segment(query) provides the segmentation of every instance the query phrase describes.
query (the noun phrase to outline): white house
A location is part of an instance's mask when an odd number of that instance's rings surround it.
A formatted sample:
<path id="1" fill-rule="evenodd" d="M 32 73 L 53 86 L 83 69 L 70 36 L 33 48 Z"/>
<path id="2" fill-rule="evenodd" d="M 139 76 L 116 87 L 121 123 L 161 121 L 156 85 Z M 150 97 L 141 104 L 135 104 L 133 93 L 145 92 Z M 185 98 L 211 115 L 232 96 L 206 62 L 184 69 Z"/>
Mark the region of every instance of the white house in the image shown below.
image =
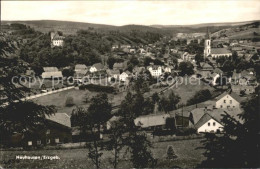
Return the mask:
<path id="1" fill-rule="evenodd" d="M 211 132 L 214 133 L 223 131 L 223 125 L 208 114 L 204 114 L 200 120 L 196 125 L 197 131 L 199 133 L 207 132 Z"/>
<path id="2" fill-rule="evenodd" d="M 168 72 L 171 73 L 171 69 L 172 70 L 170 66 L 166 66 L 168 67 L 164 67 L 164 72 Z"/>
<path id="3" fill-rule="evenodd" d="M 228 109 L 229 108 L 239 108 L 240 106 L 241 100 L 242 100 L 240 96 L 239 96 L 233 92 L 229 93 L 224 93 L 220 95 L 217 99 L 216 104 L 216 108 Z"/>
<path id="4" fill-rule="evenodd" d="M 156 77 L 158 77 L 162 75 L 162 67 L 158 65 L 151 65 L 153 66 L 149 66 L 148 69 L 151 74 L 151 76 Z"/>
<path id="5" fill-rule="evenodd" d="M 130 74 L 132 74 L 128 71 L 124 72 L 122 72 L 119 77 L 120 82 L 121 81 L 125 81 L 124 82 L 126 81 L 129 76 L 130 78 Z"/>
<path id="6" fill-rule="evenodd" d="M 63 46 L 64 41 L 65 37 L 63 36 L 59 36 L 59 34 L 57 33 L 51 32 L 51 45 L 54 46 Z"/>
<path id="7" fill-rule="evenodd" d="M 197 131 L 199 133 L 212 132 L 210 133 L 223 132 L 223 129 L 224 125 L 221 121 L 223 117 L 223 115 L 227 114 L 234 118 L 242 123 L 243 121 L 240 119 L 239 118 L 238 114 L 239 114 L 243 111 L 239 108 L 227 110 L 221 109 L 213 109 L 215 108 L 210 109 L 206 107 L 204 108 L 197 108 L 191 111 L 190 114 L 190 119 L 192 119 L 192 123 L 190 123 L 190 127 L 194 127 Z"/>

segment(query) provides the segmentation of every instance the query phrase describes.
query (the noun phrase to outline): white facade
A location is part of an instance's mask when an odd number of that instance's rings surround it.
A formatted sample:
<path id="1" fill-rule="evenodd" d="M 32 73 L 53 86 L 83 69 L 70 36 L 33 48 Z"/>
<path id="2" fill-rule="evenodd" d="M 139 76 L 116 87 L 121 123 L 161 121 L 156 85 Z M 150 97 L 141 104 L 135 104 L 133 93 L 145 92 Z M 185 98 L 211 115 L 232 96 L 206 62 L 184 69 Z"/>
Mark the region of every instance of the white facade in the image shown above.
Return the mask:
<path id="1" fill-rule="evenodd" d="M 216 102 L 216 108 L 220 108 L 224 109 L 231 108 L 238 108 L 240 107 L 240 103 L 233 98 L 228 94 L 225 95 L 225 96 L 220 99 Z"/>
<path id="2" fill-rule="evenodd" d="M 150 71 L 151 75 L 151 76 L 156 77 L 158 77 L 162 75 L 162 67 L 160 66 L 158 66 L 157 69 L 152 68 L 154 67 L 149 67 L 148 70 Z"/>
<path id="3" fill-rule="evenodd" d="M 203 132 L 212 132 L 216 133 L 217 131 L 221 131 L 219 132 L 223 131 L 223 125 L 220 124 L 220 123 L 213 119 L 211 119 L 208 121 L 200 127 L 199 127 L 197 131 L 198 133 Z"/>
<path id="4" fill-rule="evenodd" d="M 97 72 L 97 70 L 95 66 L 91 66 L 90 70 L 88 70 L 92 73 Z"/>
<path id="5" fill-rule="evenodd" d="M 171 67 L 165 67 L 164 70 L 164 72 L 168 72 L 171 73 Z"/>
<path id="6" fill-rule="evenodd" d="M 64 41 L 59 39 L 60 40 L 52 40 L 53 47 L 54 46 L 63 46 Z"/>
<path id="7" fill-rule="evenodd" d="M 204 57 L 208 57 L 211 53 L 211 40 L 209 39 L 205 39 L 204 52 Z"/>
<path id="8" fill-rule="evenodd" d="M 126 81 L 128 77 L 129 77 L 127 73 L 124 72 L 120 74 L 119 79 L 121 81 Z"/>

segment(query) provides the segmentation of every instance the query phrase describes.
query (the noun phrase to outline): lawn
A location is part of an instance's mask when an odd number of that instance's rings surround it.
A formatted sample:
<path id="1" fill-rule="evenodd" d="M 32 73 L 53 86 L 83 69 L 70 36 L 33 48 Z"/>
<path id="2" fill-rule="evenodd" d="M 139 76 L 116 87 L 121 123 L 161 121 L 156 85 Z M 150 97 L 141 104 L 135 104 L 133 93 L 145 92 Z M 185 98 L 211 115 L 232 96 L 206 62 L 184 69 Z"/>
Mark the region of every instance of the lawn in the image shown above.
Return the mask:
<path id="1" fill-rule="evenodd" d="M 98 94 L 98 92 L 91 92 L 87 90 L 83 90 L 71 89 L 72 90 L 68 90 L 57 93 L 44 96 L 34 99 L 32 100 L 35 102 L 39 104 L 46 105 L 55 105 L 60 113 L 66 113 L 69 115 L 73 112 L 71 111 L 77 107 L 75 106 L 80 106 L 85 107 L 87 108 L 89 104 L 84 102 L 84 99 L 85 101 L 87 97 L 89 101 L 93 96 L 94 96 Z M 112 105 L 116 105 L 120 104 L 122 99 L 124 99 L 126 92 L 124 92 L 116 95 L 112 94 L 108 94 L 109 100 Z M 70 107 L 66 107 L 65 104 L 67 97 L 72 97 L 75 105 Z"/>
<path id="2" fill-rule="evenodd" d="M 196 79 L 197 80 L 192 79 L 191 81 L 188 77 L 187 81 L 185 80 L 183 80 L 181 84 L 181 82 L 179 82 L 170 89 L 163 93 L 166 97 L 168 95 L 170 91 L 172 91 L 176 94 L 178 94 L 181 98 L 179 104 L 186 104 L 187 100 L 188 100 L 195 95 L 195 93 L 201 90 L 207 89 L 212 92 L 215 90 L 213 87 L 211 87 L 200 80 Z"/>
<path id="3" fill-rule="evenodd" d="M 89 158 L 87 157 L 88 151 L 87 149 L 67 149 L 65 150 L 55 150 L 21 151 L 1 151 L 0 157 L 0 164 L 5 168 L 94 168 L 93 164 Z M 154 143 L 152 151 L 155 158 L 158 159 L 157 166 L 155 167 L 162 168 L 170 168 L 176 166 L 183 168 L 194 168 L 204 160 L 204 156 L 202 155 L 205 150 L 196 148 L 201 146 L 200 139 L 195 139 L 193 140 L 171 141 Z M 52 156 L 56 155 L 61 159 L 57 160 L 16 160 L 16 155 L 25 155 L 30 156 L 37 155 L 41 156 L 43 155 Z M 112 157 L 112 153 L 108 151 L 104 151 L 102 158 L 102 168 L 112 168 L 110 161 Z M 120 161 L 118 167 L 121 168 L 127 168 L 132 167 L 127 155 L 123 157 L 124 152 L 121 153 Z M 174 151 L 178 158 L 174 160 L 170 160 L 166 159 L 166 150 L 169 145 L 173 145 Z"/>

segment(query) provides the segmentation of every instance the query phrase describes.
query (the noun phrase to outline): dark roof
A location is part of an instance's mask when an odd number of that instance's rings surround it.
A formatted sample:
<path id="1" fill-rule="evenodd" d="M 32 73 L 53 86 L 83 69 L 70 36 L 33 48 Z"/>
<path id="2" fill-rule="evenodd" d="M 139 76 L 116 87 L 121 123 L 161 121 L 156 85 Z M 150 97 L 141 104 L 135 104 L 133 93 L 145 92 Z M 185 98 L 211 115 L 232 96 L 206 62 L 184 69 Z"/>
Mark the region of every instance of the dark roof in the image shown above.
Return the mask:
<path id="1" fill-rule="evenodd" d="M 75 70 L 83 69 L 87 69 L 87 66 L 84 64 L 78 64 L 75 66 Z"/>
<path id="2" fill-rule="evenodd" d="M 206 62 L 202 62 L 201 65 L 202 69 L 213 69 L 213 67 L 207 63 Z"/>
<path id="3" fill-rule="evenodd" d="M 104 68 L 104 67 L 101 63 L 97 63 L 92 66 L 94 67 L 98 70 L 100 70 Z"/>
<path id="4" fill-rule="evenodd" d="M 55 114 L 48 116 L 47 114 L 46 117 L 45 115 L 46 119 L 53 121 L 57 123 L 65 126 L 70 128 L 71 126 L 70 116 L 69 116 L 65 113 L 55 113 Z"/>
<path id="5" fill-rule="evenodd" d="M 228 93 L 229 92 L 225 92 L 223 93 L 216 98 L 218 100 L 222 98 L 227 95 L 227 94 L 240 103 L 241 103 L 243 99 L 235 93 L 234 92 Z"/>
<path id="6" fill-rule="evenodd" d="M 211 50 L 211 54 L 231 54 L 232 52 L 225 48 L 212 48 Z"/>

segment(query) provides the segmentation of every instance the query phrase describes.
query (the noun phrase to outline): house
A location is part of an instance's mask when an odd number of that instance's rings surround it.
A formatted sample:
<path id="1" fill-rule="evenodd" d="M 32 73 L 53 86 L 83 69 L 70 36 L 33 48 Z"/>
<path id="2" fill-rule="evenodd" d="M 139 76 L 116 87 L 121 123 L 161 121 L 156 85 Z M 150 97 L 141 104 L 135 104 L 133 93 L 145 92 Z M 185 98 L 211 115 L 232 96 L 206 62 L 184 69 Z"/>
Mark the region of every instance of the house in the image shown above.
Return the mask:
<path id="1" fill-rule="evenodd" d="M 171 66 L 168 66 L 164 67 L 164 72 L 172 73 L 171 72 L 171 70 L 174 68 Z"/>
<path id="2" fill-rule="evenodd" d="M 119 77 L 119 80 L 124 82 L 128 80 L 127 79 L 131 76 L 131 73 L 128 71 L 124 72 L 122 72 Z"/>
<path id="3" fill-rule="evenodd" d="M 239 95 L 243 93 L 249 95 L 247 94 L 251 94 L 255 92 L 255 86 L 242 85 L 240 84 L 234 85 L 232 84 L 231 86 L 232 92 L 237 93 L 235 94 Z"/>
<path id="4" fill-rule="evenodd" d="M 162 66 L 158 65 L 152 65 L 147 68 L 151 74 L 151 76 L 156 77 L 158 77 L 162 75 Z"/>
<path id="5" fill-rule="evenodd" d="M 238 108 L 230 110 L 218 109 L 213 108 L 211 109 L 210 109 L 206 107 L 204 108 L 199 108 L 193 109 L 190 113 L 190 127 L 194 127 L 197 131 L 198 133 L 202 133 L 209 132 L 214 133 L 223 132 L 223 129 L 224 125 L 221 120 L 222 120 L 223 116 L 227 114 L 239 121 L 242 122 L 242 121 L 238 116 L 242 111 L 242 110 Z"/>
<path id="6" fill-rule="evenodd" d="M 134 121 L 135 125 L 140 127 L 142 128 L 146 128 L 163 127 L 166 123 L 166 119 L 170 117 L 172 117 L 168 114 L 152 114 L 148 115 L 142 116 L 136 118 Z"/>
<path id="7" fill-rule="evenodd" d="M 84 64 L 77 64 L 75 67 L 74 72 L 75 70 L 75 76 L 78 78 L 82 78 L 86 75 L 88 71 L 88 67 Z"/>
<path id="8" fill-rule="evenodd" d="M 114 62 L 113 69 L 114 70 L 125 70 L 127 67 L 127 61 L 122 62 L 118 63 L 119 62 L 115 63 Z"/>
<path id="9" fill-rule="evenodd" d="M 120 71 L 118 70 L 112 70 L 108 69 L 106 70 L 109 77 L 109 80 L 110 82 L 113 77 L 115 80 L 119 79 L 120 73 Z"/>
<path id="10" fill-rule="evenodd" d="M 41 76 L 42 76 L 43 79 L 56 78 L 63 78 L 62 72 L 57 69 L 59 68 L 55 67 L 43 67 L 44 71 Z"/>
<path id="11" fill-rule="evenodd" d="M 200 74 L 203 78 L 207 78 L 210 77 L 211 72 L 214 70 L 212 66 L 205 62 L 201 62 L 200 65 L 200 67 L 198 67 L 198 74 Z"/>
<path id="12" fill-rule="evenodd" d="M 217 99 L 216 104 L 216 106 L 214 107 L 219 108 L 225 109 L 234 108 L 239 108 L 240 106 L 241 101 L 242 103 L 242 98 L 233 92 L 229 92 L 229 93 L 226 92 L 222 94 L 215 99 Z"/>
<path id="13" fill-rule="evenodd" d="M 64 41 L 65 37 L 64 36 L 60 36 L 58 33 L 52 32 L 51 33 L 51 45 L 52 47 L 57 46 L 63 46 Z"/>
<path id="14" fill-rule="evenodd" d="M 112 45 L 112 50 L 114 50 L 119 48 L 119 45 Z"/>
<path id="15" fill-rule="evenodd" d="M 88 69 L 86 65 L 84 64 L 77 64 L 75 67 L 75 72 L 78 72 L 83 70 L 87 70 Z"/>
<path id="16" fill-rule="evenodd" d="M 132 48 L 130 48 L 129 52 L 132 53 L 136 53 L 136 49 Z"/>
<path id="17" fill-rule="evenodd" d="M 90 67 L 89 71 L 92 73 L 100 71 L 104 69 L 104 66 L 100 63 L 95 63 L 97 64 L 92 64 L 94 65 Z"/>
<path id="18" fill-rule="evenodd" d="M 36 131 L 29 132 L 25 134 L 19 134 L 22 136 L 18 141 L 16 137 L 11 138 L 11 143 L 16 142 L 17 147 L 18 146 L 38 146 L 51 144 L 49 145 L 55 145 L 59 143 L 67 143 L 72 141 L 71 125 L 70 118 L 66 113 L 56 113 L 52 115 L 45 115 L 46 120 L 45 123 L 44 127 L 40 128 Z"/>
<path id="19" fill-rule="evenodd" d="M 187 61 L 193 61 L 195 58 L 195 54 L 192 55 L 187 52 L 184 52 L 182 55 L 182 60 Z"/>

